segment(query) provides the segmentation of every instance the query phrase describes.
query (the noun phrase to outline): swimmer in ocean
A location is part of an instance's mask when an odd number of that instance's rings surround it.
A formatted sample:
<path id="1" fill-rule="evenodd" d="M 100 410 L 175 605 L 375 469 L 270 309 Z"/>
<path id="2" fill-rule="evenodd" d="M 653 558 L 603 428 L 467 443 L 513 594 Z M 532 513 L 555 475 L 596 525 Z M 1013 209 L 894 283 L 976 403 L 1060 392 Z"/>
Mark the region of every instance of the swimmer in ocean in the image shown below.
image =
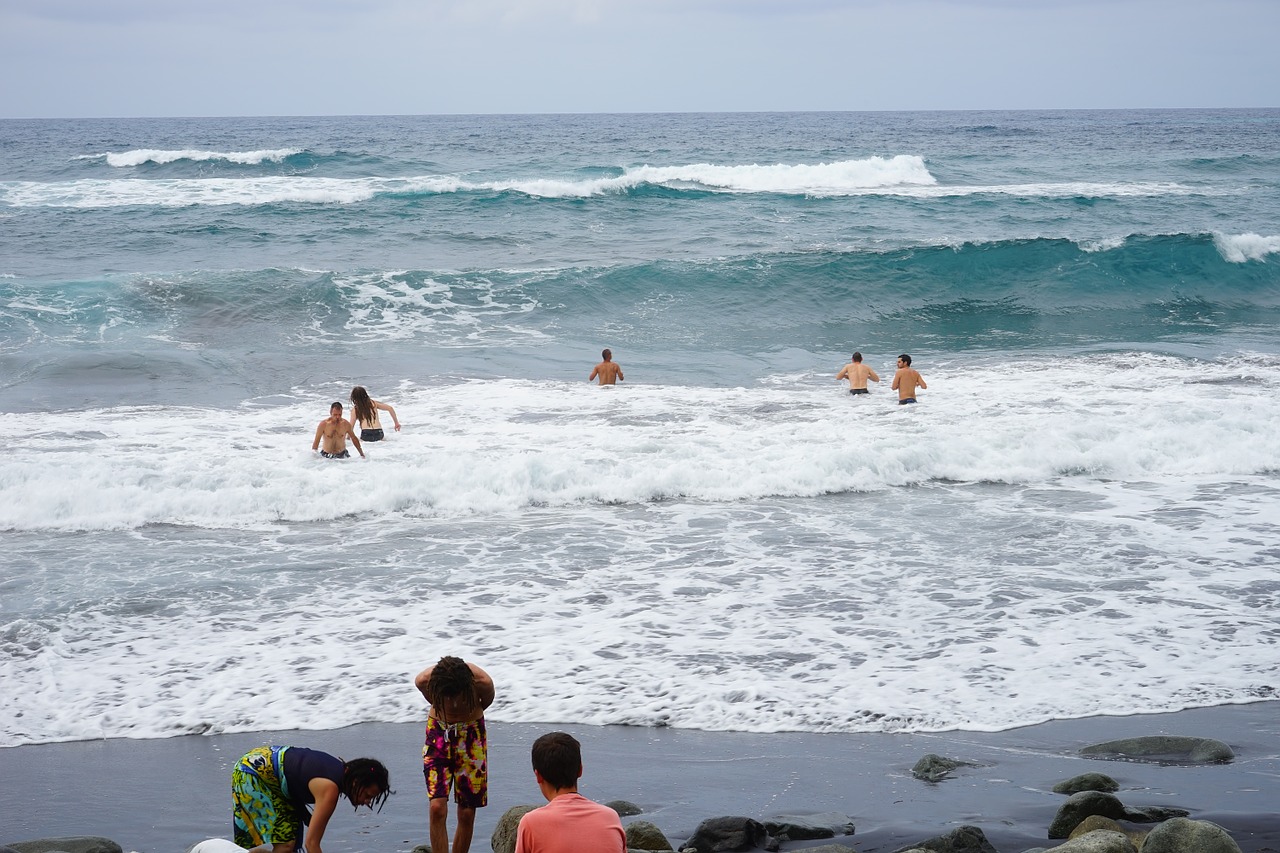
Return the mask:
<path id="1" fill-rule="evenodd" d="M 862 354 L 856 350 L 852 355 L 850 363 L 846 364 L 836 375 L 836 380 L 847 379 L 849 383 L 849 393 L 854 396 L 870 394 L 867 385 L 868 379 L 877 383 L 881 380 L 874 370 L 862 363 Z"/>

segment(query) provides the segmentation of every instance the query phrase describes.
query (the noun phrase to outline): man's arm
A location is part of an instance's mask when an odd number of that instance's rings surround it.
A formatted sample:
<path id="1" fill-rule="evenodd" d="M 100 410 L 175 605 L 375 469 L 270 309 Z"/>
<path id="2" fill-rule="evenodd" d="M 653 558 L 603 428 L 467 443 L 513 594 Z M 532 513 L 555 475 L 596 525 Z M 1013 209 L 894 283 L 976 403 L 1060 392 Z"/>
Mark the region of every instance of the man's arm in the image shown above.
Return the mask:
<path id="1" fill-rule="evenodd" d="M 901 372 L 900 370 L 895 372 L 891 385 L 891 390 L 898 390 L 900 384 Z"/>
<path id="2" fill-rule="evenodd" d="M 587 381 L 591 381 L 596 379 L 599 373 L 600 366 L 598 363 L 592 370 Z"/>
<path id="3" fill-rule="evenodd" d="M 434 668 L 434 665 L 425 669 L 415 677 L 414 682 L 415 686 L 422 694 L 426 698 L 430 701 L 429 697 L 427 697 L 426 689 L 432 672 Z"/>
<path id="4" fill-rule="evenodd" d="M 352 425 L 344 423 L 343 425 L 348 435 L 362 458 L 365 458 L 360 440 L 351 426 Z"/>
<path id="5" fill-rule="evenodd" d="M 311 450 L 316 451 L 319 447 L 323 433 L 324 421 L 322 421 L 317 426 Z"/>
<path id="6" fill-rule="evenodd" d="M 493 703 L 495 696 L 495 688 L 492 679 L 485 671 L 475 664 L 468 663 L 474 678 L 476 693 L 481 705 L 481 710 L 486 709 Z"/>
<path id="7" fill-rule="evenodd" d="M 619 365 L 616 369 L 617 380 L 622 382 L 625 378 L 622 370 Z"/>
<path id="8" fill-rule="evenodd" d="M 867 370 L 868 378 L 877 383 L 881 380 L 874 370 L 868 367 Z"/>
<path id="9" fill-rule="evenodd" d="M 327 824 L 337 805 L 339 794 L 338 786 L 332 781 L 319 776 L 310 780 L 308 787 L 314 797 L 315 804 L 305 836 L 304 848 L 307 853 L 321 853 L 321 843 Z"/>
<path id="10" fill-rule="evenodd" d="M 923 389 L 929 388 L 923 378 L 917 370 L 915 373 L 915 378 L 919 387 Z"/>

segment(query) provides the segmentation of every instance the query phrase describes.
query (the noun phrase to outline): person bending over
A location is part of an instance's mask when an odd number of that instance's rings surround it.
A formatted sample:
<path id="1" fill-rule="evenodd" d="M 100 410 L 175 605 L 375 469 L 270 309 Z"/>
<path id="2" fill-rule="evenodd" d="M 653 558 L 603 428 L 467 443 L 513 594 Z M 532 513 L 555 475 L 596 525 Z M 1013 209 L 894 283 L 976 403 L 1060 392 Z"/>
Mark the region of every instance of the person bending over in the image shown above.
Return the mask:
<path id="1" fill-rule="evenodd" d="M 384 432 L 378 414 L 379 410 L 387 412 L 392 419 L 395 431 L 400 432 L 401 426 L 394 408 L 388 404 L 371 398 L 363 386 L 354 386 L 351 392 L 350 397 L 353 407 L 349 422 L 352 427 L 359 425 L 361 429 L 360 438 L 361 442 L 376 442 L 384 439 Z"/>
<path id="2" fill-rule="evenodd" d="M 262 853 L 291 853 L 302 848 L 307 853 L 322 853 L 321 841 L 340 797 L 346 797 L 354 806 L 380 807 L 391 792 L 387 769 L 378 761 L 367 757 L 345 761 L 323 752 L 299 747 L 263 746 L 252 750 L 240 758 L 232 772 L 233 836 L 236 846 Z M 303 844 L 304 825 L 308 827 Z"/>
<path id="3" fill-rule="evenodd" d="M 484 670 L 457 657 L 445 656 L 415 677 L 415 685 L 430 704 L 423 748 L 423 767 L 429 801 L 429 826 L 431 850 L 435 853 L 449 853 L 448 828 L 448 798 L 452 787 L 457 808 L 457 824 L 451 853 L 467 853 L 472 839 L 476 808 L 487 806 L 487 746 L 484 712 L 494 701 L 495 691 L 492 679 Z"/>

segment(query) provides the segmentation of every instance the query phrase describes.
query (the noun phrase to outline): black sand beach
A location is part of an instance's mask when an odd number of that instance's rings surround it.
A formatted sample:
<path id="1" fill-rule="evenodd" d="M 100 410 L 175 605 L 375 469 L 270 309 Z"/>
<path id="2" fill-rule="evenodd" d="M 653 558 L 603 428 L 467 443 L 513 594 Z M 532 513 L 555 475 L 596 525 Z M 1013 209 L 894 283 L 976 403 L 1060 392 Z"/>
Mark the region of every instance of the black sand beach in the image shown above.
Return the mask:
<path id="1" fill-rule="evenodd" d="M 490 805 L 479 812 L 473 851 L 487 851 L 496 821 L 513 804 L 542 804 L 528 762 L 528 747 L 537 734 L 556 729 L 568 730 L 583 742 L 585 770 L 580 790 L 594 800 L 632 800 L 678 847 L 704 818 L 740 814 L 759 819 L 786 814 L 837 812 L 850 816 L 857 833 L 834 841 L 863 852 L 892 851 L 968 824 L 978 826 L 1001 853 L 1056 846 L 1045 833 L 1064 797 L 1051 791 L 1055 783 L 1092 770 L 1110 775 L 1121 784 L 1117 796 L 1129 807 L 1176 807 L 1226 828 L 1245 853 L 1280 850 L 1280 701 L 1161 714 L 1059 721 L 997 733 L 880 734 L 720 733 L 667 729 L 490 723 Z M 151 740 L 113 740 L 17 747 L 0 750 L 0 843 L 69 835 L 101 835 L 139 853 L 180 853 L 204 837 L 229 837 L 229 778 L 231 765 L 245 750 L 268 742 L 317 747 L 349 759 L 367 754 L 387 763 L 396 792 L 379 815 L 340 809 L 325 837 L 329 853 L 406 850 L 427 842 L 426 811 L 419 757 L 421 730 L 417 724 L 366 724 L 335 731 L 255 733 Z M 1121 738 L 1162 734 L 1214 738 L 1228 743 L 1237 755 L 1232 763 L 1202 766 L 1088 759 L 1076 754 L 1085 745 Z M 933 784 L 912 777 L 910 769 L 927 752 L 974 763 Z M 831 842 L 804 842 L 783 849 Z"/>

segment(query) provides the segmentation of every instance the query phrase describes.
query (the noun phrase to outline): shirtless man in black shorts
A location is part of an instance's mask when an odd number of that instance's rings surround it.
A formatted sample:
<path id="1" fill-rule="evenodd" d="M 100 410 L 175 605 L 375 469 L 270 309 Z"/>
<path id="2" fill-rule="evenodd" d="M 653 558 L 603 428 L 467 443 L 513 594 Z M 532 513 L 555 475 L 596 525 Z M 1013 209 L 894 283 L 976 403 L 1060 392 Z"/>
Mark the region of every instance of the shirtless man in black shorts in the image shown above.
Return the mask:
<path id="1" fill-rule="evenodd" d="M 365 459 L 360 440 L 356 435 L 350 423 L 343 418 L 343 405 L 340 401 L 331 404 L 330 417 L 318 423 L 313 442 L 313 451 L 319 450 L 322 457 L 333 459 L 348 459 L 350 455 L 346 447 L 346 439 L 350 437 L 361 457 Z M 323 439 L 323 449 L 319 448 Z"/>
<path id="2" fill-rule="evenodd" d="M 847 379 L 849 383 L 850 394 L 856 396 L 868 394 L 867 381 L 869 380 L 879 383 L 879 376 L 869 367 L 862 363 L 862 356 L 860 352 L 853 352 L 850 364 L 846 364 L 836 375 L 836 380 Z"/>

